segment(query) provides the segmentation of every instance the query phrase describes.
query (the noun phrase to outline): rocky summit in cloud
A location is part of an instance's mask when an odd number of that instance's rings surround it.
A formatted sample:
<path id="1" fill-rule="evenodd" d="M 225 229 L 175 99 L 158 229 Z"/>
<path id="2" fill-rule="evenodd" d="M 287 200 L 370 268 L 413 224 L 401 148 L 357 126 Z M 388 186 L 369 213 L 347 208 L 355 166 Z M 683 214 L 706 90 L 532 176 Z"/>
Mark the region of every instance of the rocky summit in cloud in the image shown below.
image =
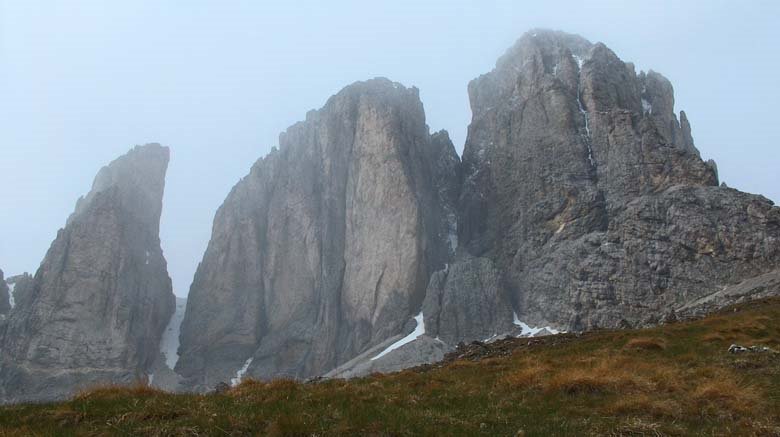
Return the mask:
<path id="1" fill-rule="evenodd" d="M 321 375 L 403 330 L 411 314 L 419 311 L 431 272 L 443 268 L 449 255 L 449 224 L 453 219 L 453 204 L 459 159 L 446 133 L 430 135 L 417 91 L 382 78 L 351 84 L 280 136 L 280 149 L 261 159 L 233 189 L 217 213 L 210 243 L 193 281 L 181 333 L 181 357 L 175 369 L 185 378 L 184 387 L 205 390 L 236 377 L 239 371 L 254 377 L 282 376 L 303 378 Z"/>
<path id="2" fill-rule="evenodd" d="M 764 197 L 719 186 L 716 164 L 700 158 L 685 112 L 675 113 L 673 87 L 659 72 L 638 72 L 604 45 L 562 32 L 538 30 L 527 33 L 499 59 L 494 69 L 467 86 L 473 115 L 461 161 L 446 132 L 430 133 L 417 90 L 380 78 L 347 86 L 280 136 L 280 147 L 254 164 L 217 211 L 210 241 L 185 302 L 179 301 L 177 315 L 158 235 L 168 150 L 154 144 L 137 148 L 99 172 L 93 188 L 58 235 L 37 274 L 16 282 L 15 308 L 7 310 L 6 288 L 0 283 L 0 324 L 0 396 L 5 401 L 56 399 L 93 383 L 147 380 L 168 389 L 204 392 L 251 378 L 349 377 L 396 370 L 441 359 L 459 343 L 607 328 L 640 327 L 710 312 L 734 302 L 780 294 L 780 210 Z"/>
<path id="3" fill-rule="evenodd" d="M 464 150 L 463 165 L 464 179 L 459 207 L 459 237 L 463 255 L 489 258 L 498 269 L 506 295 L 521 320 L 531 324 L 579 330 L 653 324 L 673 315 L 680 306 L 743 280 L 780 267 L 780 210 L 765 198 L 719 186 L 715 163 L 703 161 L 694 145 L 686 114 L 675 115 L 673 89 L 668 80 L 654 71 L 638 73 L 603 44 L 593 44 L 577 36 L 551 31 L 528 32 L 498 62 L 494 70 L 469 84 L 473 118 Z"/>
<path id="4" fill-rule="evenodd" d="M 719 186 L 716 165 L 701 159 L 684 112 L 675 114 L 672 84 L 658 72 L 639 72 L 602 44 L 561 32 L 538 30 L 527 33 L 497 62 L 495 69 L 468 84 L 473 115 L 461 164 L 442 133 L 443 147 L 427 134 L 421 104 L 402 87 L 381 80 L 350 86 L 281 137 L 281 150 L 260 161 L 233 191 L 217 215 L 212 241 L 194 282 L 182 336 L 184 356 L 178 367 L 198 389 L 229 378 L 248 364 L 247 374 L 258 378 L 360 375 L 375 371 L 388 371 L 436 360 L 461 341 L 486 340 L 505 335 L 655 324 L 674 315 L 682 306 L 732 284 L 780 267 L 780 212 L 767 199 Z M 425 329 L 411 341 L 407 340 L 421 325 Z"/>
<path id="5" fill-rule="evenodd" d="M 160 247 L 159 228 L 165 175 L 169 159 L 169 150 L 154 143 L 137 147 L 100 170 L 89 193 L 78 201 L 75 211 L 57 235 L 35 276 L 25 288 L 0 335 L 0 399 L 6 402 L 33 401 L 60 399 L 88 387 L 102 384 L 143 382 L 158 352 L 161 335 L 174 309 L 174 300 L 165 260 Z"/>

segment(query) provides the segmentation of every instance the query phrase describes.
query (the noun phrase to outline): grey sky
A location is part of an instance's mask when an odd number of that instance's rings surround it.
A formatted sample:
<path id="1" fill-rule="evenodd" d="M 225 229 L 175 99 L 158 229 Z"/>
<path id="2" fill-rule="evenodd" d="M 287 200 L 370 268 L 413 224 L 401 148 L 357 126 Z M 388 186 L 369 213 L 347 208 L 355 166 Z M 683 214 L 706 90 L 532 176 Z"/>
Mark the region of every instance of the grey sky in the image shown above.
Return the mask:
<path id="1" fill-rule="evenodd" d="M 623 60 L 635 62 L 638 70 L 651 68 L 666 75 L 675 86 L 677 107 L 687 111 L 701 155 L 717 160 L 721 178 L 731 186 L 780 201 L 780 135 L 776 120 L 780 94 L 778 44 L 780 40 L 780 1 L 559 2 L 549 1 L 313 1 L 283 2 L 241 1 L 166 1 L 0 0 L 0 267 L 9 274 L 36 270 L 53 238 L 100 167 L 139 143 L 159 142 L 172 148 L 162 220 L 162 242 L 177 295 L 185 295 L 210 235 L 213 215 L 231 188 L 248 171 L 252 163 L 276 145 L 278 134 L 350 82 L 380 76 L 420 88 L 430 128 L 448 130 L 461 151 L 470 117 L 466 88 L 468 81 L 491 69 L 495 61 L 522 33 L 537 26 L 577 33 L 610 46 Z"/>

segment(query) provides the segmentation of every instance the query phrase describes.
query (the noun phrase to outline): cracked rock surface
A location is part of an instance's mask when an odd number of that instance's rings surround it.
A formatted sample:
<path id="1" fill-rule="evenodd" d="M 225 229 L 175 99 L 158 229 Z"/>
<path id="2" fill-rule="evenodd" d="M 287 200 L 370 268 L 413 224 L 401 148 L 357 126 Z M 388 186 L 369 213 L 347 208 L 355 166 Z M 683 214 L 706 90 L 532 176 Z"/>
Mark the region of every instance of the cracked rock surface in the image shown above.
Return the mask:
<path id="1" fill-rule="evenodd" d="M 165 175 L 169 159 L 169 150 L 154 143 L 137 147 L 100 170 L 89 193 L 77 202 L 76 208 L 56 237 L 34 277 L 20 276 L 15 285 L 16 304 L 0 334 L 0 399 L 5 402 L 42 401 L 61 399 L 89 386 L 112 383 L 130 383 L 144 379 L 158 352 L 160 337 L 174 309 L 174 298 L 159 238 L 159 226 Z"/>
<path id="2" fill-rule="evenodd" d="M 181 357 L 176 368 L 187 388 L 205 392 L 218 383 L 230 380 L 249 361 L 246 376 L 267 378 L 283 376 L 305 378 L 321 375 L 398 334 L 421 306 L 430 274 L 443 267 L 451 250 L 448 240 L 457 190 L 459 158 L 445 131 L 430 135 L 416 88 L 408 88 L 383 78 L 352 84 L 329 99 L 322 109 L 309 112 L 305 120 L 291 127 L 280 136 L 280 148 L 254 164 L 250 172 L 233 189 L 217 213 L 210 242 L 191 288 L 181 335 Z"/>
<path id="3" fill-rule="evenodd" d="M 473 117 L 464 151 L 462 192 L 459 207 L 459 239 L 463 253 L 492 260 L 518 316 L 528 323 L 572 330 L 644 325 L 658 322 L 676 308 L 730 284 L 770 271 L 780 265 L 780 210 L 765 198 L 718 186 L 715 164 L 703 161 L 694 144 L 686 114 L 675 115 L 673 89 L 668 80 L 655 71 L 636 73 L 633 64 L 623 62 L 603 44 L 593 44 L 578 36 L 542 30 L 527 33 L 498 62 L 494 70 L 469 84 Z"/>

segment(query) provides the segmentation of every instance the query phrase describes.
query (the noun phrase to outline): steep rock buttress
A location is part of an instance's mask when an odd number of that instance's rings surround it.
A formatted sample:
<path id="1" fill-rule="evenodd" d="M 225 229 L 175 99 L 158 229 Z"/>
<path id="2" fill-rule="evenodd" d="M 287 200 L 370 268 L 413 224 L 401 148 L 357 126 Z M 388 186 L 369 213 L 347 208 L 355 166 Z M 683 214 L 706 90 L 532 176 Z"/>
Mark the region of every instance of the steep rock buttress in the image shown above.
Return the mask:
<path id="1" fill-rule="evenodd" d="M 408 319 L 420 310 L 430 273 L 443 267 L 451 251 L 459 160 L 446 132 L 430 135 L 417 91 L 382 78 L 352 84 L 328 100 L 321 110 L 308 112 L 306 120 L 291 127 L 280 136 L 280 148 L 258 162 L 234 188 L 216 214 L 211 240 L 193 281 L 181 333 L 181 358 L 176 367 L 187 388 L 205 390 L 244 375 L 258 377 L 307 377 L 320 375 L 401 331 Z"/>
<path id="2" fill-rule="evenodd" d="M 110 383 L 130 383 L 144 379 L 158 353 L 160 337 L 174 309 L 174 299 L 164 257 L 160 246 L 159 227 L 165 175 L 169 159 L 169 150 L 156 144 L 137 147 L 100 170 L 89 193 L 78 201 L 75 211 L 57 235 L 35 276 L 24 281 L 24 287 L 0 337 L 0 399 L 7 402 L 58 400 L 86 387 Z"/>

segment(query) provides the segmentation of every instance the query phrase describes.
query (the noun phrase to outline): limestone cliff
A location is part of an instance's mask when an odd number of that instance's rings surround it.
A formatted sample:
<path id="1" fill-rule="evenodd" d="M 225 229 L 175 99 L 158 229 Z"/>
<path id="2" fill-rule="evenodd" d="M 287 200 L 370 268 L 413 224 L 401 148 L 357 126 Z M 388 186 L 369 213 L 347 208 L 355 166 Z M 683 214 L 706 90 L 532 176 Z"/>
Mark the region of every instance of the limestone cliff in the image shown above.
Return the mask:
<path id="1" fill-rule="evenodd" d="M 169 159 L 169 150 L 156 144 L 137 147 L 100 170 L 89 193 L 78 201 L 75 211 L 57 235 L 33 279 L 23 283 L 24 290 L 9 318 L 4 332 L 0 333 L 0 399 L 6 402 L 59 399 L 88 386 L 107 383 L 129 383 L 143 380 L 158 352 L 160 337 L 174 309 L 174 300 L 159 237 L 159 227 L 165 175 Z"/>
<path id="2" fill-rule="evenodd" d="M 765 198 L 719 187 L 714 163 L 703 161 L 694 145 L 686 114 L 675 115 L 673 89 L 668 80 L 654 72 L 637 74 L 631 63 L 625 63 L 603 44 L 593 44 L 578 36 L 542 30 L 527 33 L 498 61 L 495 69 L 468 85 L 473 115 L 465 147 L 463 162 L 464 181 L 459 208 L 459 237 L 463 253 L 491 259 L 501 275 L 501 283 L 521 320 L 575 330 L 648 324 L 662 320 L 675 308 L 730 284 L 770 271 L 780 265 L 780 210 Z"/>
<path id="3" fill-rule="evenodd" d="M 181 357 L 175 370 L 185 378 L 184 387 L 205 390 L 244 374 L 256 377 L 308 377 L 322 374 L 399 333 L 410 318 L 420 310 L 431 273 L 442 268 L 453 249 L 455 219 L 454 202 L 458 195 L 459 159 L 446 133 L 430 135 L 417 91 L 382 78 L 352 84 L 328 100 L 321 110 L 308 112 L 306 120 L 291 127 L 280 136 L 280 148 L 254 164 L 250 172 L 233 189 L 216 215 L 211 240 L 193 281 L 181 333 Z"/>

